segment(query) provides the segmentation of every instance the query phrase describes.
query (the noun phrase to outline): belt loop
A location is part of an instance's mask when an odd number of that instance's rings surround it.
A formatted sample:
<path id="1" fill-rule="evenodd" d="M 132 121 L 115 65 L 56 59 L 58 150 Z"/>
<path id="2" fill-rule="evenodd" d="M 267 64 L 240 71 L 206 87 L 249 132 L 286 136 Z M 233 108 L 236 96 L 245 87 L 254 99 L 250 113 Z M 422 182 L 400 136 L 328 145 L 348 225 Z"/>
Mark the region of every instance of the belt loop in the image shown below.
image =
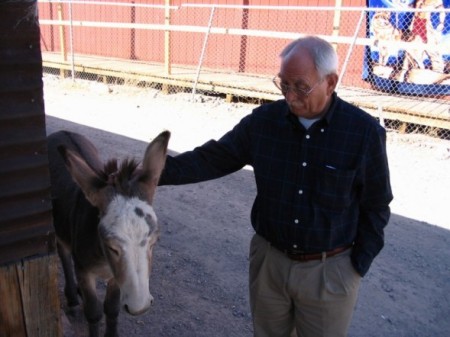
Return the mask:
<path id="1" fill-rule="evenodd" d="M 322 260 L 321 258 L 322 262 L 325 262 L 327 254 L 326 252 L 322 252 Z"/>

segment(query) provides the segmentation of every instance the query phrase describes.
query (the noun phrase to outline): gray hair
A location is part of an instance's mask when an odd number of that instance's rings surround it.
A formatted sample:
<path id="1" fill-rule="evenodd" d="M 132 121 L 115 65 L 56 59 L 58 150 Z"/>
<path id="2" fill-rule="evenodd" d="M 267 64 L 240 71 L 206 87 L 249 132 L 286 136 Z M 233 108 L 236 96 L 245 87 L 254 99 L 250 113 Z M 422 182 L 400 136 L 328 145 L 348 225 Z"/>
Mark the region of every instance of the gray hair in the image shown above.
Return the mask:
<path id="1" fill-rule="evenodd" d="M 283 60 L 290 55 L 292 51 L 299 49 L 306 49 L 312 57 L 314 61 L 315 67 L 321 77 L 331 74 L 338 74 L 338 57 L 332 45 L 324 39 L 314 36 L 306 36 L 293 41 L 286 46 L 280 54 L 281 59 Z"/>

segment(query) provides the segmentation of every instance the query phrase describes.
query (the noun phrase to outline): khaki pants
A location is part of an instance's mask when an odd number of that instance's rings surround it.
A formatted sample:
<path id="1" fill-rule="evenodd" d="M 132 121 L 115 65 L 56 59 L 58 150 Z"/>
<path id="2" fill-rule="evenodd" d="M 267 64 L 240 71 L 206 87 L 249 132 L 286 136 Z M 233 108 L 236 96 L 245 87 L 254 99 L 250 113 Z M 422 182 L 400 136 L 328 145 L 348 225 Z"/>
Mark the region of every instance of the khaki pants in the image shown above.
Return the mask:
<path id="1" fill-rule="evenodd" d="M 286 255 L 270 245 L 264 238 L 255 233 L 250 246 L 250 265 L 249 278 L 250 300 L 255 337 L 287 337 L 291 336 L 306 337 L 331 337 L 346 336 L 356 302 L 361 278 L 359 274 L 354 270 L 350 260 L 351 249 L 332 257 L 321 260 L 302 262 L 292 261 Z"/>

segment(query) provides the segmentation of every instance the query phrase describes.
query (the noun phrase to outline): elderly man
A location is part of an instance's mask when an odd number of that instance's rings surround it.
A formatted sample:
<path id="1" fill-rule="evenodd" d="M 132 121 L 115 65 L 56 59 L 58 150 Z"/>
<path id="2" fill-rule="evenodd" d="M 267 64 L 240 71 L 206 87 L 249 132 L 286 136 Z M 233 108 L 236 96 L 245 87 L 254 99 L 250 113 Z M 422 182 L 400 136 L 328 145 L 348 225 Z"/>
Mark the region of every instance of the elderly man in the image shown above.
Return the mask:
<path id="1" fill-rule="evenodd" d="M 386 150 L 386 133 L 376 120 L 360 109 L 339 98 L 335 92 L 338 62 L 336 53 L 328 42 L 312 35 L 291 42 L 280 54 L 281 64 L 278 75 L 272 80 L 284 96 L 281 100 L 258 107 L 218 140 L 211 140 L 195 149 L 168 159 L 159 184 L 183 184 L 199 182 L 224 176 L 249 165 L 253 167 L 256 181 L 257 193 L 251 213 L 251 222 L 255 232 L 250 247 L 249 287 L 255 337 L 289 336 L 293 333 L 300 337 L 346 336 L 357 298 L 360 282 L 384 244 L 383 232 L 390 216 L 389 204 L 392 199 Z"/>

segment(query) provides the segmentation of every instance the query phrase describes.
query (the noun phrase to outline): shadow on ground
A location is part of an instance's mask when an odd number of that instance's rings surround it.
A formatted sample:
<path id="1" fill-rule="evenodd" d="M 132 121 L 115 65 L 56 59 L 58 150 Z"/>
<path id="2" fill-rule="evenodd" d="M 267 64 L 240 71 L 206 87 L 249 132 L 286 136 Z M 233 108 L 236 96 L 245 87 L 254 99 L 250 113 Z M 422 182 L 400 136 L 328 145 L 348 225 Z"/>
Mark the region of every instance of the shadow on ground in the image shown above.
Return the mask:
<path id="1" fill-rule="evenodd" d="M 252 171 L 242 170 L 234 174 L 214 181 L 192 185 L 159 187 L 154 204 L 161 226 L 161 237 L 154 252 L 154 264 L 151 279 L 151 290 L 155 300 L 154 308 L 140 317 L 131 317 L 121 312 L 119 332 L 124 336 L 146 336 L 239 337 L 252 336 L 251 318 L 249 310 L 247 289 L 248 247 L 253 231 L 249 222 L 250 209 L 255 193 Z M 417 337 L 446 336 L 450 330 L 450 231 L 425 223 L 393 214 L 389 225 L 386 229 L 386 245 L 363 281 L 349 336 L 354 337 L 388 336 L 401 337 Z M 68 129 L 85 135 L 96 145 L 103 159 L 133 157 L 140 159 L 147 144 L 130 138 L 47 116 L 47 133 L 63 129 Z M 79 307 L 73 315 L 68 315 L 67 336 L 87 336 Z M 100 293 L 104 291 L 104 284 L 99 284 Z M 65 299 L 61 299 L 62 305 L 65 310 Z"/>

